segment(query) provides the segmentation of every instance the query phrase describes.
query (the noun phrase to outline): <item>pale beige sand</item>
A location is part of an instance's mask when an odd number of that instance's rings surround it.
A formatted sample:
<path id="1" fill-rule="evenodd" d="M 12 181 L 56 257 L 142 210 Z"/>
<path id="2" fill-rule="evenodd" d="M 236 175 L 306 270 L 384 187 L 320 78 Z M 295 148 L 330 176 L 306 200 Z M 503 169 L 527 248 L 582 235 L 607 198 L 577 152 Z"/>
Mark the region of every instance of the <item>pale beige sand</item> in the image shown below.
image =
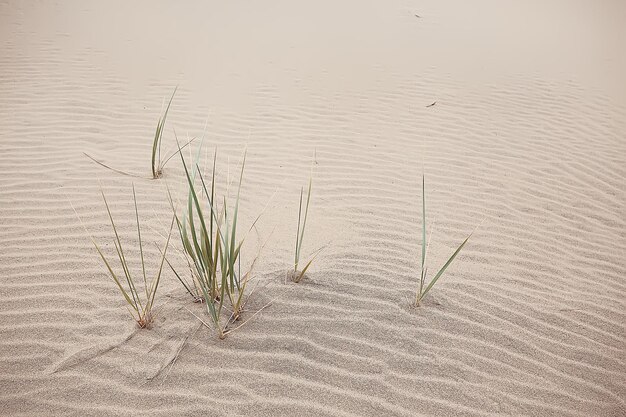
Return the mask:
<path id="1" fill-rule="evenodd" d="M 145 2 L 3 2 L 0 7 L 0 415 L 287 415 L 342 416 L 487 415 L 622 416 L 626 414 L 625 300 L 626 248 L 626 115 L 625 2 L 460 1 L 214 1 L 180 5 Z M 155 329 L 138 332 L 71 208 L 70 199 L 90 230 L 102 242 L 111 237 L 97 181 L 107 193 L 129 248 L 134 247 L 131 182 L 135 182 L 147 239 L 152 241 L 167 227 L 170 211 L 165 198 L 165 182 L 178 194 L 185 188 L 179 161 L 167 165 L 164 180 L 133 179 L 110 172 L 84 157 L 83 152 L 138 175 L 148 176 L 151 137 L 163 100 L 178 83 L 179 89 L 167 127 L 165 145 L 173 145 L 172 126 L 183 136 L 201 134 L 208 114 L 207 146 L 220 146 L 220 175 L 225 176 L 228 159 L 232 170 L 246 143 L 249 153 L 242 208 L 246 225 L 279 189 L 252 242 L 267 238 L 276 226 L 256 275 L 261 286 L 251 306 L 254 310 L 278 295 L 278 300 L 225 341 L 219 341 L 183 307 L 202 312 L 187 300 L 170 272 L 164 279 Z M 420 251 L 420 175 L 426 171 L 430 221 L 437 224 L 431 246 L 431 270 L 441 264 L 465 235 L 485 217 L 484 223 L 420 310 L 410 309 Z M 299 187 L 305 183 L 314 149 L 317 157 L 313 206 L 305 248 L 309 251 L 330 242 L 302 285 L 284 284 L 283 275 L 291 260 Z M 152 244 L 147 252 L 153 267 L 158 254 Z M 168 365 L 189 336 L 173 367 Z"/>

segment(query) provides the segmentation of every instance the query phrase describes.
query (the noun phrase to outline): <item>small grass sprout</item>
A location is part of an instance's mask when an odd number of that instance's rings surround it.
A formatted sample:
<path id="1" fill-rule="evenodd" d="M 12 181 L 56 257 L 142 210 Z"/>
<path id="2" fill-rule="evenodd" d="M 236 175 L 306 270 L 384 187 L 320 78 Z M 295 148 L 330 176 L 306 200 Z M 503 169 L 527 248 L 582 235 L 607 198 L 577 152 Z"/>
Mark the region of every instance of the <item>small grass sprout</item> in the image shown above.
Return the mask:
<path id="1" fill-rule="evenodd" d="M 162 176 L 165 165 L 182 149 L 183 149 L 190 144 L 196 139 L 195 137 L 191 139 L 176 151 L 172 153 L 167 157 L 163 159 L 161 157 L 161 148 L 163 133 L 167 116 L 177 89 L 176 87 L 168 103 L 164 113 L 159 119 L 153 141 L 151 155 L 151 163 L 152 179 L 157 179 Z M 145 178 L 139 175 L 115 168 L 97 159 L 84 151 L 83 154 L 96 163 L 101 166 L 119 174 L 137 178 Z"/>
<path id="2" fill-rule="evenodd" d="M 171 157 L 164 161 L 161 160 L 161 146 L 163 133 L 168 113 L 177 88 L 175 88 L 165 110 L 164 114 L 160 117 L 156 129 L 152 149 L 151 160 L 152 178 L 157 179 L 161 177 L 164 166 Z"/>
<path id="3" fill-rule="evenodd" d="M 103 191 L 101 192 L 115 237 L 114 243 L 119 263 L 123 272 L 123 276 L 116 273 L 111 264 L 95 240 L 90 236 L 91 240 L 104 263 L 111 277 L 119 289 L 129 307 L 129 311 L 137 323 L 140 328 L 150 328 L 154 318 L 153 309 L 156 294 L 161 278 L 166 255 L 170 240 L 172 230 L 174 223 L 174 218 L 172 220 L 166 242 L 164 246 L 158 270 L 154 278 L 148 283 L 146 272 L 142 238 L 137 205 L 135 189 L 133 185 L 133 195 L 141 264 L 144 291 L 138 290 L 135 279 L 131 273 L 131 269 L 126 257 L 118 231 L 112 216 L 111 211 Z"/>
<path id="4" fill-rule="evenodd" d="M 427 272 L 426 261 L 427 250 L 430 242 L 426 243 L 426 213 L 425 190 L 425 179 L 422 175 L 422 234 L 421 269 L 419 285 L 416 293 L 415 306 L 419 306 L 422 300 L 428 293 L 443 274 L 469 240 L 473 233 L 473 232 L 460 244 L 452 255 L 448 259 L 441 269 L 437 272 L 427 285 L 425 285 Z"/>
<path id="5" fill-rule="evenodd" d="M 296 283 L 301 281 L 308 269 L 319 252 L 319 251 L 311 257 L 302 270 L 299 270 L 300 259 L 302 246 L 305 234 L 311 196 L 312 184 L 312 174 L 309 179 L 308 187 L 306 195 L 306 201 L 304 204 L 304 187 L 301 188 L 299 203 L 299 209 L 297 229 L 295 245 L 294 264 L 292 279 Z"/>

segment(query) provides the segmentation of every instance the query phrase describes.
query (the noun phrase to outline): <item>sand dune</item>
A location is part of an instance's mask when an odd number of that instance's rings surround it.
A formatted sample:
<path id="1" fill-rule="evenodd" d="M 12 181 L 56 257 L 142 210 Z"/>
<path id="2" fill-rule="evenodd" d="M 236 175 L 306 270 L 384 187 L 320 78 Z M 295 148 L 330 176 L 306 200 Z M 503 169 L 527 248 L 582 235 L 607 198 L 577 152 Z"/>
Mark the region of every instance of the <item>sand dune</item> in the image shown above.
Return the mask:
<path id="1" fill-rule="evenodd" d="M 625 8 L 621 2 L 414 2 L 291 2 L 275 0 L 262 2 L 127 3 L 95 2 L 2 2 L 0 11 L 0 415 L 319 415 L 337 416 L 491 415 L 626 416 L 626 261 L 626 99 Z M 219 179 L 233 174 L 244 147 L 249 151 L 241 201 L 242 222 L 248 226 L 267 204 L 245 260 L 249 262 L 259 242 L 269 239 L 256 270 L 257 288 L 248 315 L 273 299 L 273 303 L 222 342 L 188 311 L 203 314 L 168 270 L 159 292 L 154 329 L 138 331 L 70 205 L 99 242 L 110 242 L 111 234 L 100 192 L 102 187 L 129 248 L 136 247 L 131 185 L 135 185 L 147 242 L 160 241 L 171 217 L 166 184 L 178 198 L 185 192 L 184 172 L 176 157 L 165 167 L 163 179 L 149 180 L 151 139 L 163 101 L 179 85 L 166 127 L 163 147 L 174 149 L 173 127 L 182 138 L 204 135 L 208 158 L 217 145 Z M 419 309 L 410 307 L 419 272 L 422 171 L 426 178 L 429 223 L 434 225 L 429 262 L 434 270 L 482 220 L 473 238 Z M 306 183 L 314 157 L 314 190 L 305 251 L 328 245 L 301 284 L 285 283 L 284 276 L 291 262 L 300 187 Z M 122 176 L 93 163 L 84 153 L 136 177 Z M 145 252 L 153 269 L 160 252 L 150 243 Z M 130 262 L 139 267 L 139 254 L 131 248 Z"/>

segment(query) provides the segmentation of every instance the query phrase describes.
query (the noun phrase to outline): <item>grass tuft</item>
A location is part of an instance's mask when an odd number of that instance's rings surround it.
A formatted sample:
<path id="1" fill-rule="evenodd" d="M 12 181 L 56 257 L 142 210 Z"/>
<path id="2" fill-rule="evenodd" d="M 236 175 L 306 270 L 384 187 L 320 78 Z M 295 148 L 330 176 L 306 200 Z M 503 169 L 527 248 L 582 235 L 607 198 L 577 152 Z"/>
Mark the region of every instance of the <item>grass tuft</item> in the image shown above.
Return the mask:
<path id="1" fill-rule="evenodd" d="M 197 158 L 191 171 L 178 147 L 187 181 L 188 195 L 186 207 L 181 214 L 177 213 L 172 203 L 184 253 L 192 276 L 191 282 L 185 279 L 170 265 L 176 276 L 194 300 L 204 302 L 212 325 L 220 339 L 225 338 L 228 333 L 235 329 L 231 325 L 239 320 L 248 298 L 246 292 L 255 260 L 248 272 L 241 274 L 241 250 L 245 237 L 239 240 L 237 236 L 241 188 L 246 160 L 246 152 L 243 156 L 236 197 L 233 205 L 229 204 L 227 197 L 217 198 L 215 192 L 216 168 L 216 152 L 214 156 L 211 181 L 208 186 L 198 166 Z M 196 175 L 200 178 L 200 185 L 197 185 Z"/>
<path id="2" fill-rule="evenodd" d="M 301 271 L 298 269 L 300 261 L 301 251 L 306 229 L 306 225 L 307 221 L 311 195 L 312 185 L 312 175 L 309 179 L 308 189 L 306 195 L 306 200 L 303 210 L 304 194 L 304 187 L 301 188 L 299 203 L 299 209 L 297 229 L 295 245 L 294 264 L 292 279 L 295 283 L 300 282 L 306 272 L 315 258 L 317 254 L 316 254 L 309 260 Z"/>
<path id="3" fill-rule="evenodd" d="M 123 247 L 104 192 L 101 190 L 102 195 L 115 237 L 114 242 L 119 263 L 124 275 L 115 272 L 110 262 L 94 239 L 90 236 L 91 240 L 104 263 L 111 277 L 119 289 L 129 307 L 129 311 L 137 323 L 140 328 L 150 328 L 154 317 L 153 312 L 153 308 L 157 290 L 159 285 L 174 223 L 174 218 L 172 221 L 164 248 L 163 249 L 158 271 L 153 279 L 148 283 L 146 272 L 142 238 L 137 205 L 135 189 L 133 184 L 133 194 L 141 263 L 141 269 L 144 291 L 138 290 L 135 279 L 131 274 L 131 269 L 125 255 Z"/>
<path id="4" fill-rule="evenodd" d="M 196 139 L 195 137 L 191 139 L 176 151 L 172 153 L 167 157 L 163 159 L 161 157 L 161 147 L 164 127 L 170 107 L 177 89 L 175 88 L 164 113 L 159 119 L 153 141 L 151 157 L 151 163 L 152 179 L 157 179 L 162 176 L 165 165 L 179 152 L 190 144 Z M 112 171 L 122 175 L 139 178 L 144 178 L 144 177 L 115 168 L 102 162 L 85 152 L 83 154 L 99 165 Z"/>
<path id="5" fill-rule="evenodd" d="M 426 285 L 426 280 L 427 270 L 426 263 L 427 249 L 429 245 L 426 241 L 426 213 L 425 190 L 425 179 L 423 175 L 422 180 L 422 235 L 421 268 L 420 279 L 418 288 L 416 292 L 415 306 L 419 306 L 422 300 L 428 293 L 443 274 L 469 240 L 473 233 L 473 232 L 460 244 L 452 255 L 448 259 L 441 269 L 437 272 L 430 282 Z"/>
<path id="6" fill-rule="evenodd" d="M 159 119 L 157 125 L 155 134 L 153 142 L 151 159 L 152 179 L 159 179 L 162 175 L 162 171 L 164 166 L 167 161 L 163 162 L 161 159 L 161 147 L 163 132 L 170 107 L 175 94 L 177 89 L 177 86 L 174 90 L 163 115 Z"/>

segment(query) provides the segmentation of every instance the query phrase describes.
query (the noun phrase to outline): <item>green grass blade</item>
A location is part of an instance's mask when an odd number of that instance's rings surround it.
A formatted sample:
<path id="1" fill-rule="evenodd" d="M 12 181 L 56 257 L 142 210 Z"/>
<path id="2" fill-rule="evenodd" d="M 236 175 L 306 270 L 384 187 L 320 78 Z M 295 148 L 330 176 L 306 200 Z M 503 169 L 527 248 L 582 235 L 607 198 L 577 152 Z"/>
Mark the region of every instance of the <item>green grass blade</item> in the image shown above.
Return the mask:
<path id="1" fill-rule="evenodd" d="M 189 243 L 193 243 L 193 250 L 188 251 L 191 254 L 197 269 L 199 270 L 200 276 L 204 276 L 204 271 L 206 271 L 207 267 L 204 263 L 204 259 L 201 246 L 198 241 L 198 237 L 196 232 L 196 228 L 194 223 L 193 196 L 192 192 L 196 192 L 193 184 L 195 183 L 195 170 L 191 175 L 191 183 L 188 194 L 188 199 L 187 212 L 185 212 L 184 219 L 188 221 L 192 239 Z M 203 216 L 200 206 L 198 205 L 196 210 L 199 218 L 202 220 Z M 184 234 L 188 241 L 186 224 L 184 224 Z M 176 140 L 180 150 L 181 149 L 175 132 L 174 132 Z M 179 152 L 184 165 L 184 156 Z M 198 153 L 195 158 L 199 158 L 200 154 Z"/>
<path id="2" fill-rule="evenodd" d="M 447 261 L 444 265 L 439 271 L 433 278 L 429 284 L 422 293 L 421 297 L 424 297 L 437 281 L 445 271 L 468 241 L 471 236 L 471 233 L 461 244 Z"/>
<path id="3" fill-rule="evenodd" d="M 213 229 L 215 214 L 215 210 L 213 206 L 212 198 L 208 193 L 204 179 L 199 167 L 196 164 L 197 172 L 199 175 L 201 181 L 202 189 L 207 197 L 208 202 L 210 211 L 209 220 L 209 230 L 203 229 L 201 234 L 202 246 L 204 261 L 206 265 L 206 270 L 209 271 L 212 269 L 212 260 L 211 256 L 213 249 L 214 242 L 212 238 L 213 236 Z"/>
<path id="4" fill-rule="evenodd" d="M 144 288 L 146 293 L 146 297 L 148 300 L 149 296 L 147 282 L 144 257 L 143 250 L 143 246 L 141 236 L 140 222 L 139 220 L 137 202 L 135 189 L 134 184 L 132 185 L 134 204 L 136 216 L 137 228 L 139 242 L 140 254 L 143 276 L 144 284 Z"/>
<path id="5" fill-rule="evenodd" d="M 161 139 L 163 131 L 167 117 L 171 104 L 176 93 L 178 87 L 175 87 L 175 88 L 169 101 L 165 111 L 162 119 L 162 123 L 160 131 L 161 136 L 159 139 L 159 162 L 160 164 L 161 145 L 162 141 Z"/>
<path id="6" fill-rule="evenodd" d="M 185 280 L 183 280 L 176 270 L 167 258 L 166 257 L 166 262 L 176 277 L 184 287 L 189 294 L 193 296 L 194 296 L 194 294 Z"/>
<path id="7" fill-rule="evenodd" d="M 315 251 L 308 262 L 303 269 L 297 276 L 294 273 L 294 282 L 300 282 L 300 281 L 313 262 L 326 247 L 327 246 L 323 246 Z"/>
<path id="8" fill-rule="evenodd" d="M 221 262 L 222 271 L 222 275 L 220 291 L 220 298 L 218 307 L 217 318 L 217 324 L 219 321 L 225 298 L 225 293 L 228 286 L 228 278 L 226 270 L 227 265 L 226 264 L 226 260 L 223 254 L 224 250 L 223 250 L 221 245 L 218 245 L 218 251 Z"/>
<path id="9" fill-rule="evenodd" d="M 211 210 L 211 216 L 210 218 L 212 223 L 215 222 L 217 225 L 219 218 L 218 220 L 217 209 L 214 204 L 213 199 L 212 199 L 208 201 L 210 210 Z M 202 189 L 205 195 L 209 196 L 208 192 L 207 187 L 202 174 L 198 171 L 199 175 L 201 181 Z M 212 184 L 212 191 L 211 195 L 214 196 L 214 184 Z M 221 231 L 220 234 L 221 236 Z M 199 170 L 199 166 L 198 169 Z"/>
<path id="10" fill-rule="evenodd" d="M 235 256 L 236 238 L 236 234 L 240 196 L 242 184 L 245 165 L 246 159 L 247 149 L 244 153 L 241 169 L 240 177 L 234 211 L 233 216 L 232 230 L 231 232 L 232 234 L 230 240 L 230 251 L 229 258 L 230 262 L 231 278 L 231 290 L 234 290 L 234 285 L 233 281 L 236 281 L 237 286 L 239 290 L 239 286 L 238 281 L 235 280 L 235 271 L 234 269 L 236 260 Z"/>
<path id="11" fill-rule="evenodd" d="M 203 273 L 202 272 L 199 266 L 196 258 L 196 254 L 187 234 L 185 231 L 185 227 L 178 218 L 174 213 L 179 233 L 185 254 L 192 258 L 193 263 L 199 274 Z"/>
<path id="12" fill-rule="evenodd" d="M 215 189 L 216 167 L 217 147 L 214 152 L 213 166 L 212 170 L 211 189 L 211 197 L 209 202 L 211 207 L 212 213 L 212 215 L 210 221 L 210 230 L 211 236 L 213 236 L 214 226 L 213 210 L 214 210 L 213 206 L 215 197 Z M 204 181 L 203 184 L 204 186 Z"/>
<path id="13" fill-rule="evenodd" d="M 183 215 L 182 224 L 185 225 L 187 224 L 187 217 L 188 213 L 192 213 L 192 207 L 193 199 L 190 189 L 188 192 L 188 211 L 183 211 Z M 195 159 L 196 164 L 200 157 L 201 151 L 203 144 L 202 140 L 198 148 Z M 195 170 L 192 174 L 192 183 L 196 184 L 195 183 Z M 175 129 L 174 134 L 177 143 L 178 145 L 178 140 Z M 178 152 L 182 159 L 183 157 L 182 153 Z M 186 234 L 186 227 L 183 232 Z M 181 149 L 183 148 L 178 148 Z"/>
<path id="14" fill-rule="evenodd" d="M 197 236 L 195 224 L 194 219 L 193 206 L 190 204 L 188 208 L 188 217 L 189 229 L 191 233 L 190 252 L 195 260 L 198 268 L 201 272 L 205 270 L 204 259 L 202 255 L 202 250 Z M 203 215 L 201 211 L 197 212 L 199 218 L 202 218 Z"/>
<path id="15" fill-rule="evenodd" d="M 136 303 L 130 298 L 127 292 L 123 287 L 117 276 L 114 272 L 112 268 L 100 248 L 95 241 L 91 238 L 92 242 L 106 266 L 112 278 L 120 290 L 128 304 L 138 313 L 139 313 Z"/>
<path id="16" fill-rule="evenodd" d="M 301 217 L 302 213 L 303 191 L 303 187 L 301 187 L 301 190 L 299 204 L 299 211 L 297 228 L 295 248 L 294 271 L 295 272 L 297 272 L 297 269 L 299 261 L 299 245 L 300 235 Z"/>
<path id="17" fill-rule="evenodd" d="M 170 156 L 165 159 L 161 165 L 161 168 L 164 168 L 167 163 L 178 154 L 179 151 L 174 151 Z M 196 137 L 194 137 L 186 143 L 181 147 L 181 150 L 188 146 L 198 138 Z"/>
<path id="18" fill-rule="evenodd" d="M 161 118 L 159 118 L 153 142 L 151 160 L 151 166 L 153 177 L 153 178 L 157 178 L 158 177 L 157 172 L 157 164 L 156 166 L 157 152 L 158 142 L 159 142 L 161 135 L 160 136 L 161 126 Z"/>
<path id="19" fill-rule="evenodd" d="M 299 258 L 301 253 L 301 249 L 305 233 L 309 207 L 310 203 L 311 193 L 312 181 L 312 177 L 310 177 L 309 182 L 308 188 L 307 197 L 302 225 L 300 232 L 299 244 L 297 252 Z"/>
<path id="20" fill-rule="evenodd" d="M 312 182 L 312 178 L 310 178 L 307 195 L 307 199 L 305 209 L 302 227 L 301 234 L 300 243 L 299 254 L 301 253 L 301 249 L 305 232 L 307 220 L 308 218 L 308 212 L 310 203 L 311 193 Z"/>
<path id="21" fill-rule="evenodd" d="M 195 205 L 199 220 L 200 220 L 202 229 L 205 235 L 207 234 L 207 230 L 199 200 L 197 196 L 193 182 L 182 153 L 180 153 L 182 162 L 190 191 L 192 195 L 193 201 Z M 196 237 L 195 232 L 195 227 L 192 226 L 191 228 L 193 239 L 194 246 L 199 255 L 201 254 L 201 250 Z M 190 210 L 189 217 L 190 227 L 193 223 L 192 218 L 193 218 L 193 214 Z M 180 146 L 177 139 L 177 144 Z"/>
<path id="22" fill-rule="evenodd" d="M 141 305 L 136 288 L 135 287 L 125 256 L 122 245 L 121 240 L 118 233 L 105 195 L 101 188 L 101 194 L 102 194 L 105 205 L 115 236 L 116 240 L 114 241 L 116 249 L 128 283 L 130 292 L 134 301 L 136 306 L 140 307 Z"/>
<path id="23" fill-rule="evenodd" d="M 159 285 L 166 256 L 169 245 L 174 223 L 174 218 L 173 218 L 170 226 L 168 235 L 165 246 L 163 252 L 158 272 L 155 279 L 151 285 L 147 303 L 146 304 L 146 311 L 149 313 L 153 305 L 157 290 Z"/>

